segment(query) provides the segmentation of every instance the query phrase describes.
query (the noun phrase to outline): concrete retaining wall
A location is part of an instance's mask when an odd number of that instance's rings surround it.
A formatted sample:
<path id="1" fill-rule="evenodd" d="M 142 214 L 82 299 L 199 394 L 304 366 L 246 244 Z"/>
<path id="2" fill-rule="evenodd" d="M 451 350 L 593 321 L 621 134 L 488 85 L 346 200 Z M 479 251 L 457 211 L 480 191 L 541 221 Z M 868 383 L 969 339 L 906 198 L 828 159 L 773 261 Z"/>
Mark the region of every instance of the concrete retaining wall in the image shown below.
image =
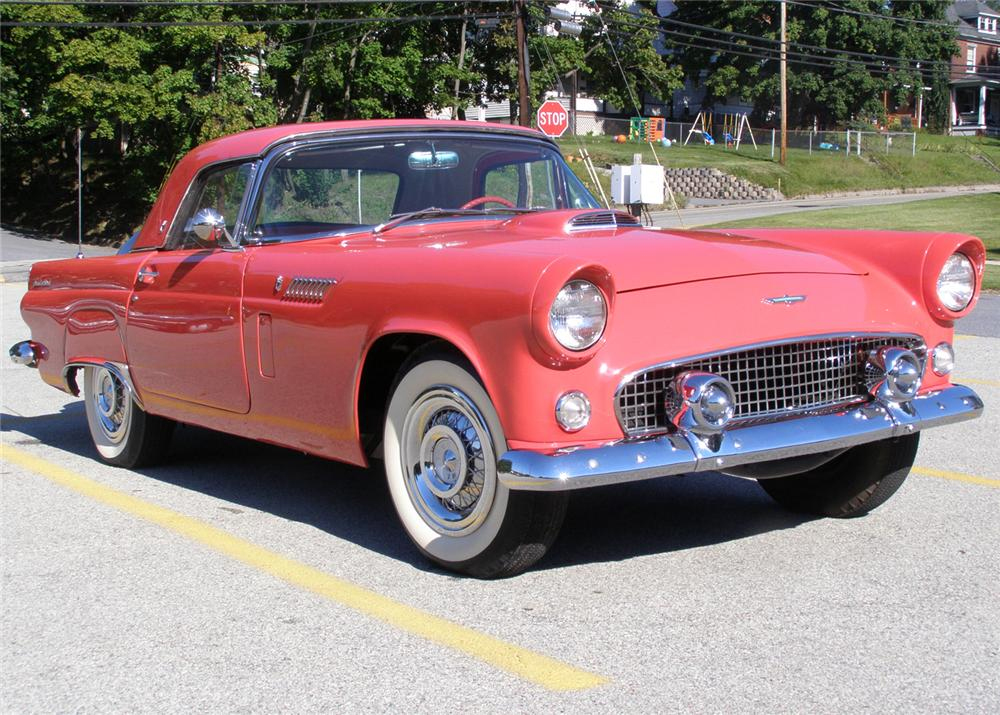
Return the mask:
<path id="1" fill-rule="evenodd" d="M 735 200 L 778 200 L 784 197 L 775 189 L 762 187 L 740 178 L 734 177 L 714 168 L 694 168 L 672 169 L 665 169 L 666 179 L 672 190 L 691 198 L 730 199 Z"/>

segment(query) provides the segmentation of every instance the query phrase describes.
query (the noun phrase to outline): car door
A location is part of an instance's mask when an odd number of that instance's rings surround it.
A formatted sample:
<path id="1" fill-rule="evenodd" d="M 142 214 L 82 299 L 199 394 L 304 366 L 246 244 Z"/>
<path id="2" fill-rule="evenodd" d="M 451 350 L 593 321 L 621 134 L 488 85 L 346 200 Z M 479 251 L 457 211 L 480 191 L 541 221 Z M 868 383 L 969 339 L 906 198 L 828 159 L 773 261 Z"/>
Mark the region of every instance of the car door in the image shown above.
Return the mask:
<path id="1" fill-rule="evenodd" d="M 133 379 L 144 396 L 155 396 L 241 413 L 249 411 L 250 399 L 245 367 L 241 319 L 243 280 L 248 254 L 241 248 L 232 248 L 223 240 L 199 238 L 192 229 L 192 218 L 203 209 L 213 209 L 229 223 L 226 230 L 231 232 L 247 187 L 250 163 L 238 163 L 206 170 L 194 180 L 181 207 L 164 248 L 152 252 L 140 268 L 129 304 L 126 332 L 128 358 Z"/>

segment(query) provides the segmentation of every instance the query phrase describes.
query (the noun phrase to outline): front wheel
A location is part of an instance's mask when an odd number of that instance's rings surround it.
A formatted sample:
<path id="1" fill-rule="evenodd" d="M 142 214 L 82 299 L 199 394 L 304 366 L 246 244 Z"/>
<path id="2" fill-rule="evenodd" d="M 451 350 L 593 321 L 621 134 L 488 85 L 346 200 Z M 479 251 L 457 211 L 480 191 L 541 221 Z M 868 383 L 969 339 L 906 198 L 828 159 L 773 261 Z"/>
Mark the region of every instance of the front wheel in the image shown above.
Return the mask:
<path id="1" fill-rule="evenodd" d="M 384 433 L 385 468 L 392 500 L 407 534 L 424 555 L 445 568 L 481 578 L 508 577 L 524 571 L 540 559 L 555 540 L 566 511 L 567 495 L 511 491 L 499 482 L 496 463 L 506 446 L 500 421 L 488 395 L 466 362 L 444 354 L 411 361 L 403 370 L 392 393 L 387 410 Z"/>
<path id="2" fill-rule="evenodd" d="M 172 420 L 146 413 L 134 400 L 130 391 L 116 371 L 103 367 L 89 366 L 84 368 L 84 396 L 87 419 L 93 442 L 102 461 L 118 466 L 133 468 L 153 463 L 160 459 L 167 450 L 175 424 Z"/>
<path id="3" fill-rule="evenodd" d="M 914 462 L 919 441 L 919 432 L 909 435 L 854 447 L 830 461 L 804 473 L 780 478 L 760 479 L 758 483 L 774 500 L 790 510 L 823 516 L 845 518 L 860 516 L 882 504 L 897 491 L 905 480 Z"/>

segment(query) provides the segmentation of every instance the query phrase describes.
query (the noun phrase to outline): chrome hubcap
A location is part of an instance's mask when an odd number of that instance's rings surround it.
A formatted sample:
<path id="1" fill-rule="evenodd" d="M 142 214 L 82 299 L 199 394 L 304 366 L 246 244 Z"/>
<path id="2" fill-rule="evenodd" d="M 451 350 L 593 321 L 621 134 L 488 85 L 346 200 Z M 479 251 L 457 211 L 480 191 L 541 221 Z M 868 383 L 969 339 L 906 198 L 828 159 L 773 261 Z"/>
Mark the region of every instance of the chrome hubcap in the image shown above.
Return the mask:
<path id="1" fill-rule="evenodd" d="M 489 433 L 484 420 L 472 402 L 465 394 L 453 387 L 436 386 L 418 398 L 407 414 L 403 425 L 402 454 L 407 490 L 411 501 L 427 524 L 440 533 L 455 536 L 474 531 L 482 523 L 493 501 L 496 485 L 495 455 Z"/>
<path id="2" fill-rule="evenodd" d="M 124 437 L 131 408 L 131 400 L 126 387 L 116 375 L 105 368 L 100 368 L 95 376 L 92 399 L 100 428 L 107 439 L 114 443 L 118 442 Z"/>

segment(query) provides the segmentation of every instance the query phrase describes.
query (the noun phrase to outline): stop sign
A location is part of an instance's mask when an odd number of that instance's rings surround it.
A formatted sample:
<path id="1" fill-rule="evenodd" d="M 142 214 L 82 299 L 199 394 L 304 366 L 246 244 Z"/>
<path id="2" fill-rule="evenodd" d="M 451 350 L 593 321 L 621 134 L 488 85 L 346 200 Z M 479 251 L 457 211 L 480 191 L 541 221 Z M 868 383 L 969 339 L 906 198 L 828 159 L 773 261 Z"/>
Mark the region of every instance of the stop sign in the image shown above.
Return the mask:
<path id="1" fill-rule="evenodd" d="M 560 103 L 554 100 L 549 100 L 541 104 L 537 111 L 537 128 L 550 137 L 560 137 L 567 129 L 569 125 L 569 117 L 567 112 Z"/>

